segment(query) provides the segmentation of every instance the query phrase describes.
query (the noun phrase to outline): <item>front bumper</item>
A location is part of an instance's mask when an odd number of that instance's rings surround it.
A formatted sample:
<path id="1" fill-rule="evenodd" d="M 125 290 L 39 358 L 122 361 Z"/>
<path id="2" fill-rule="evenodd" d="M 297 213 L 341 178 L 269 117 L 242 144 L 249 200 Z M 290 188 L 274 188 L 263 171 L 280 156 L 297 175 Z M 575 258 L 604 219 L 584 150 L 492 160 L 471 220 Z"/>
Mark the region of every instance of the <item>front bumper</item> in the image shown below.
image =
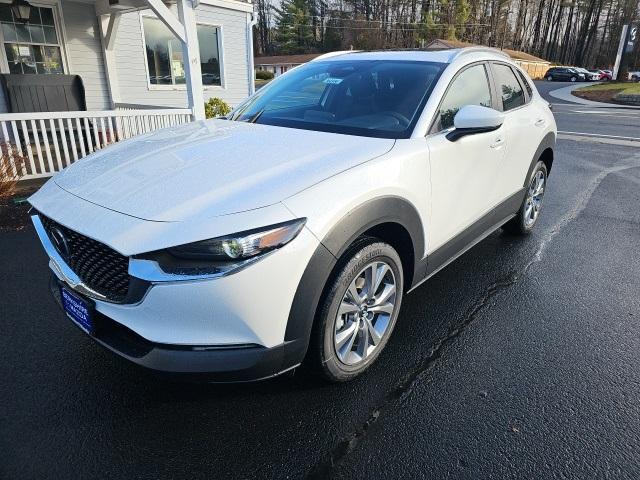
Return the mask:
<path id="1" fill-rule="evenodd" d="M 218 346 L 184 346 L 154 343 L 145 339 L 128 328 L 96 311 L 96 329 L 94 334 L 89 336 L 99 344 L 120 356 L 138 365 L 154 371 L 191 377 L 201 380 L 221 382 L 233 382 L 252 381 L 270 378 L 293 368 L 300 364 L 297 360 L 301 346 L 298 341 L 287 342 L 272 348 L 267 348 L 257 345 L 236 345 L 228 347 Z M 50 283 L 51 293 L 62 310 L 62 305 L 59 287 L 60 283 L 56 276 L 52 275 Z"/>

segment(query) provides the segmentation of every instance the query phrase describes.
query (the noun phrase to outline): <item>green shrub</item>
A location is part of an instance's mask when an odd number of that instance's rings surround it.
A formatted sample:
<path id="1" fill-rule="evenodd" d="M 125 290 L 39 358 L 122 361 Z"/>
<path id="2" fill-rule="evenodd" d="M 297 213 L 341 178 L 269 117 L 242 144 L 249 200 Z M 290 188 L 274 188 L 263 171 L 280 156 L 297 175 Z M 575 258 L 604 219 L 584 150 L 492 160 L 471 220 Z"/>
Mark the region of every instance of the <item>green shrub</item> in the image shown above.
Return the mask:
<path id="1" fill-rule="evenodd" d="M 206 118 L 213 118 L 223 116 L 231 111 L 231 107 L 225 102 L 221 99 L 217 97 L 211 97 L 205 104 L 205 114 Z"/>
<path id="2" fill-rule="evenodd" d="M 270 80 L 274 78 L 274 73 L 270 71 L 264 70 L 259 70 L 257 71 L 256 72 L 256 79 L 263 80 Z"/>

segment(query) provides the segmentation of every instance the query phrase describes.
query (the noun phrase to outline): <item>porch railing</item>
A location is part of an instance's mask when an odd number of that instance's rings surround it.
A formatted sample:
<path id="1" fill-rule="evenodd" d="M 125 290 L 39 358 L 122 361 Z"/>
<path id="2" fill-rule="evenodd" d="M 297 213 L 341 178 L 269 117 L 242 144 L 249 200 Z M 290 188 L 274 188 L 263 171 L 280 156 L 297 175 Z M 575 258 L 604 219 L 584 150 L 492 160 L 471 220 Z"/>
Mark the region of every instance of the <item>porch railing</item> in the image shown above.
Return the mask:
<path id="1" fill-rule="evenodd" d="M 25 163 L 22 167 L 22 179 L 30 179 L 50 176 L 83 157 L 113 143 L 155 130 L 187 123 L 192 120 L 192 111 L 188 109 L 166 109 L 148 110 L 83 111 L 63 112 L 47 112 L 0 114 L 0 140 L 8 144 L 15 153 L 25 158 Z"/>

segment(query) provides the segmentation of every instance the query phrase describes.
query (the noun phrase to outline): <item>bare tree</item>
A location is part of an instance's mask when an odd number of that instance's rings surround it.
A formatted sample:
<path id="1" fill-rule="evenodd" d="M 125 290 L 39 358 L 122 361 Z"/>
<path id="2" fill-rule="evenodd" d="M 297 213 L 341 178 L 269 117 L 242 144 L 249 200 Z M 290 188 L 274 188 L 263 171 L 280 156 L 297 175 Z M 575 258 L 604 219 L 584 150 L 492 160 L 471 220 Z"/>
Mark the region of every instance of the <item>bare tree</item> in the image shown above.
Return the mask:
<path id="1" fill-rule="evenodd" d="M 255 0 L 259 18 L 257 26 L 257 52 L 265 54 L 284 52 L 283 44 L 278 45 L 277 38 L 288 38 L 286 51 L 325 51 L 338 49 L 405 48 L 419 48 L 437 38 L 441 38 L 525 51 L 557 63 L 569 63 L 589 67 L 609 67 L 613 62 L 622 25 L 640 17 L 640 2 L 634 0 L 294 0 L 297 10 L 306 12 L 295 20 L 282 21 L 281 4 L 291 0 L 281 0 L 277 8 L 268 0 Z M 276 30 L 285 28 L 307 32 L 304 36 L 298 35 L 304 45 L 295 45 L 296 37 Z M 638 60 L 637 50 L 630 58 L 632 63 Z"/>

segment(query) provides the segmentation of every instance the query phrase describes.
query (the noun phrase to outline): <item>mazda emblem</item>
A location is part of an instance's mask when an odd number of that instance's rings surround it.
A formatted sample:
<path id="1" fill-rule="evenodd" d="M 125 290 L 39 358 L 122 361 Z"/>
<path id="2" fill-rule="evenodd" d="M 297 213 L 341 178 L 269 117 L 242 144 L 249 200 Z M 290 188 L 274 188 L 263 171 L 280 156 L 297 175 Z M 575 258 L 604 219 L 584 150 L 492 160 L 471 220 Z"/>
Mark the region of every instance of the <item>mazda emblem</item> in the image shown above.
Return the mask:
<path id="1" fill-rule="evenodd" d="M 51 227 L 50 232 L 50 236 L 53 243 L 56 249 L 65 260 L 68 260 L 71 254 L 71 252 L 68 243 L 64 234 L 59 228 L 55 227 Z"/>

